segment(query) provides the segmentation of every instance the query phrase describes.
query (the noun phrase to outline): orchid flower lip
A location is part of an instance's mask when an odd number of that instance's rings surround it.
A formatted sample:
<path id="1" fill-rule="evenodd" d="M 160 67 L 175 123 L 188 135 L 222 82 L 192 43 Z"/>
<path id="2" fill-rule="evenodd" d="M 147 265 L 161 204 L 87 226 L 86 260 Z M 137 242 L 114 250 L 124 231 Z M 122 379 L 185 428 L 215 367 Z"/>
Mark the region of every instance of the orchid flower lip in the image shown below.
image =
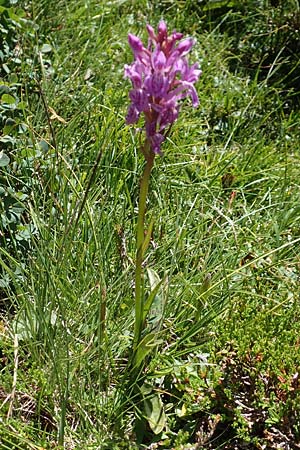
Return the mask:
<path id="1" fill-rule="evenodd" d="M 128 35 L 128 42 L 132 50 L 134 58 L 133 63 L 124 67 L 124 77 L 131 79 L 132 89 L 129 94 L 131 102 L 129 106 L 126 118 L 126 124 L 135 124 L 139 119 L 141 114 L 144 114 L 146 137 L 154 154 L 162 154 L 161 146 L 166 138 L 166 132 L 177 119 L 179 114 L 181 100 L 190 97 L 194 108 L 199 105 L 199 99 L 194 85 L 198 80 L 202 72 L 199 68 L 198 63 L 188 64 L 187 56 L 195 43 L 194 39 L 190 37 L 184 38 L 183 34 L 176 31 L 169 33 L 165 21 L 161 20 L 158 25 L 157 34 L 151 25 L 146 25 L 148 36 L 148 45 L 144 46 L 140 38 L 130 33 Z"/>

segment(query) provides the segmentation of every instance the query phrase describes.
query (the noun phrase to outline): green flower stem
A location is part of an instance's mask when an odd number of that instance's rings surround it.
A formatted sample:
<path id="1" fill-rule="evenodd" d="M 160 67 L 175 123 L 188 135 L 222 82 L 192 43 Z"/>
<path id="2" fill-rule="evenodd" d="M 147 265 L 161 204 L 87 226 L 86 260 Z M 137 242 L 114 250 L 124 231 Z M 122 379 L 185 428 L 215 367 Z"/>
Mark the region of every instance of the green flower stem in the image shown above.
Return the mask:
<path id="1" fill-rule="evenodd" d="M 134 355 L 136 351 L 141 337 L 143 325 L 143 305 L 144 301 L 143 294 L 143 259 L 145 250 L 143 245 L 145 237 L 145 220 L 146 202 L 148 193 L 150 177 L 154 162 L 155 155 L 150 148 L 148 140 L 142 149 L 142 153 L 145 155 L 146 162 L 140 183 L 140 191 L 137 224 L 137 234 L 136 243 L 137 247 L 136 254 L 135 281 L 135 324 L 133 348 Z"/>

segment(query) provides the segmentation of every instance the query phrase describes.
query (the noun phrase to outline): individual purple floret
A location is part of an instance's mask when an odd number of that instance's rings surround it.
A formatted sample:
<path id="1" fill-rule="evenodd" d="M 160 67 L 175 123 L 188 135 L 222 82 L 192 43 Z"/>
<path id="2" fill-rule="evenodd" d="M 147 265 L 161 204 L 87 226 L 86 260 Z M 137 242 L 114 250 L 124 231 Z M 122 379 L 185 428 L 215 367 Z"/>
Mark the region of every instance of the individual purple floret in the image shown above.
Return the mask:
<path id="1" fill-rule="evenodd" d="M 194 107 L 198 107 L 199 101 L 194 85 L 202 73 L 197 64 L 189 66 L 186 56 L 194 44 L 194 40 L 190 38 L 182 39 L 183 35 L 175 31 L 169 36 L 165 22 L 161 21 L 158 26 L 157 35 L 151 26 L 147 24 L 147 30 L 149 37 L 147 49 L 138 37 L 131 34 L 128 35 L 128 41 L 134 55 L 134 62 L 130 65 L 125 65 L 125 77 L 130 78 L 133 88 L 128 92 L 131 101 L 126 118 L 126 124 L 135 124 L 143 111 L 146 123 L 145 128 L 147 138 L 154 153 L 161 154 L 161 144 L 165 139 L 166 127 L 171 126 L 178 116 L 179 110 L 178 101 L 190 96 Z"/>

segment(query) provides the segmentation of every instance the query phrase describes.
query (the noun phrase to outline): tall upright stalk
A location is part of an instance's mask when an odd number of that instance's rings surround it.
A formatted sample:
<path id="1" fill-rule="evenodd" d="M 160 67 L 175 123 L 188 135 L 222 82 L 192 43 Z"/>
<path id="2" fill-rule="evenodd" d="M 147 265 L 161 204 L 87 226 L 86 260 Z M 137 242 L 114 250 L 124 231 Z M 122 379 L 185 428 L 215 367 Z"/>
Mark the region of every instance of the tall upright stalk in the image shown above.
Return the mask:
<path id="1" fill-rule="evenodd" d="M 136 256 L 135 279 L 135 324 L 133 348 L 134 354 L 140 341 L 143 326 L 143 314 L 144 294 L 143 271 L 143 264 L 144 250 L 143 245 L 145 237 L 145 218 L 146 204 L 149 186 L 150 177 L 154 162 L 155 154 L 150 149 L 149 143 L 147 140 L 143 150 L 146 161 L 146 163 L 140 182 L 140 187 L 138 211 L 136 239 Z"/>

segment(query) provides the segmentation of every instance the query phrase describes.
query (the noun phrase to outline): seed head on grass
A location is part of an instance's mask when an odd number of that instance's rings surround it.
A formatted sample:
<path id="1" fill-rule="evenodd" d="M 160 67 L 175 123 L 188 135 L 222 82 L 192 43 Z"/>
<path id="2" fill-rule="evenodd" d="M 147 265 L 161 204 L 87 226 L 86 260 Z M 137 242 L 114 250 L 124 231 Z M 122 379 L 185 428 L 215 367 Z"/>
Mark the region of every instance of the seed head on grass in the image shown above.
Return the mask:
<path id="1" fill-rule="evenodd" d="M 128 34 L 128 41 L 134 56 L 134 62 L 130 65 L 125 65 L 125 76 L 131 80 L 133 88 L 128 92 L 131 101 L 126 118 L 126 124 L 133 124 L 137 122 L 141 114 L 144 112 L 146 137 L 154 154 L 161 154 L 161 145 L 166 137 L 166 129 L 172 125 L 178 117 L 180 105 L 179 101 L 190 95 L 194 107 L 198 107 L 199 101 L 194 85 L 201 73 L 197 63 L 189 66 L 186 56 L 194 44 L 194 40 L 190 38 L 183 39 L 183 34 L 174 31 L 169 35 L 164 21 L 159 22 L 157 35 L 151 26 L 147 24 L 147 31 L 149 36 L 147 48 L 136 35 Z"/>

